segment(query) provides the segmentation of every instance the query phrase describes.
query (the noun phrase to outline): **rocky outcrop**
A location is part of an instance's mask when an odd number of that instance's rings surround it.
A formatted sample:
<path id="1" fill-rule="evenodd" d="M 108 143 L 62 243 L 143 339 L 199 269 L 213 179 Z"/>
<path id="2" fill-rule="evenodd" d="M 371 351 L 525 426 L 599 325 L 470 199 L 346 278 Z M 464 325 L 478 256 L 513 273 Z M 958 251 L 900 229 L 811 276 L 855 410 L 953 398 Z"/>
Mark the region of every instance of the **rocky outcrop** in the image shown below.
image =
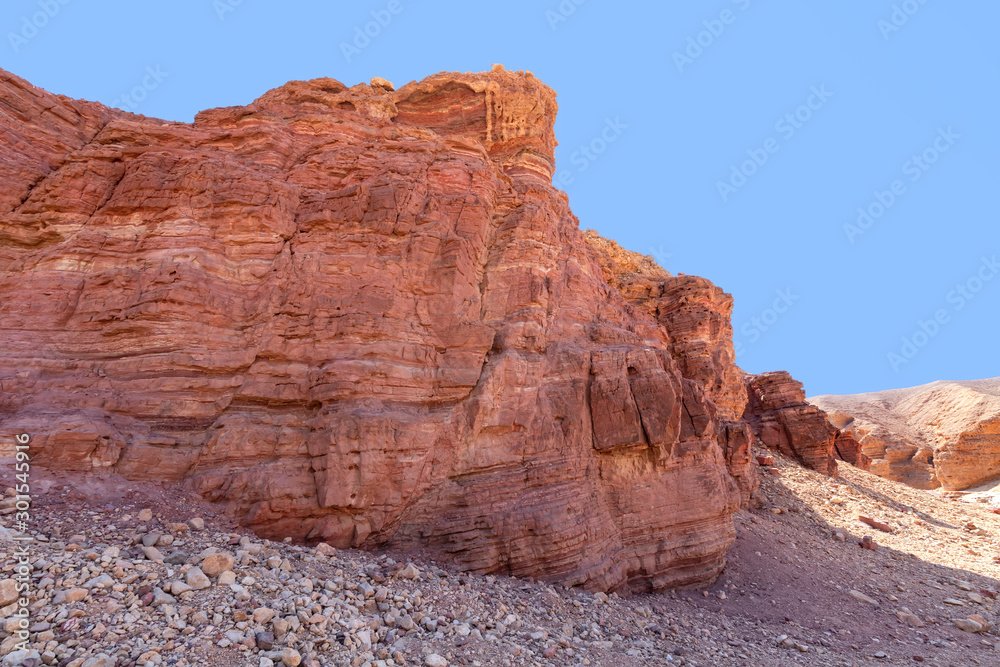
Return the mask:
<path id="1" fill-rule="evenodd" d="M 0 71 L 0 177 L 0 432 L 32 434 L 37 463 L 61 469 L 108 469 L 131 478 L 183 482 L 264 536 L 360 547 L 424 547 L 472 571 L 506 573 L 595 589 L 645 591 L 708 582 L 720 572 L 734 535 L 732 514 L 756 487 L 744 386 L 732 356 L 729 296 L 702 278 L 671 276 L 648 261 L 614 269 L 596 239 L 585 240 L 563 194 L 553 189 L 555 94 L 530 74 L 497 69 L 483 74 L 440 74 L 396 90 L 382 79 L 349 88 L 331 79 L 288 83 L 246 106 L 204 111 L 190 124 L 159 121 L 49 94 Z"/>
<path id="2" fill-rule="evenodd" d="M 747 400 L 742 371 L 735 364 L 731 319 L 733 300 L 731 296 L 705 279 L 692 276 L 673 276 L 649 257 L 622 248 L 612 240 L 605 239 L 592 230 L 586 230 L 585 238 L 595 251 L 606 280 L 636 308 L 656 320 L 668 335 L 670 353 L 683 377 L 692 381 L 710 401 L 712 412 L 710 418 L 718 420 L 720 445 L 725 453 L 730 473 L 738 483 L 744 504 L 757 487 L 758 480 L 751 464 L 752 431 L 742 419 Z"/>
<path id="3" fill-rule="evenodd" d="M 747 377 L 748 404 L 744 417 L 763 444 L 801 462 L 806 467 L 835 477 L 837 470 L 836 458 L 838 430 L 830 424 L 822 410 L 806 402 L 802 383 L 795 380 L 785 371 L 777 371 Z"/>
<path id="4" fill-rule="evenodd" d="M 834 448 L 835 457 L 839 460 L 843 461 L 863 470 L 869 471 L 872 463 L 871 459 L 862 452 L 861 446 L 850 433 L 839 431 L 836 437 Z"/>
<path id="5" fill-rule="evenodd" d="M 1000 379 L 964 382 L 937 382 L 913 388 L 844 396 L 818 396 L 808 400 L 826 411 L 833 425 L 841 429 L 859 443 L 862 453 L 871 459 L 870 472 L 923 489 L 963 490 L 1000 478 Z"/>

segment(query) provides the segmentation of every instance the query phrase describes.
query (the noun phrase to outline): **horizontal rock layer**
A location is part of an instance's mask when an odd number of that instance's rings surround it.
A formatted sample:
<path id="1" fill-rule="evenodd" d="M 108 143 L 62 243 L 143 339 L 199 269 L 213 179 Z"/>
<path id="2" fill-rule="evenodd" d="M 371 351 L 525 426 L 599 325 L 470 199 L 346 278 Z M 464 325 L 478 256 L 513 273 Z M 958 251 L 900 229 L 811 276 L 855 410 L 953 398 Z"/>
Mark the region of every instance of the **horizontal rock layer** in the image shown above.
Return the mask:
<path id="1" fill-rule="evenodd" d="M 744 417 L 763 444 L 799 461 L 808 468 L 833 476 L 837 473 L 837 443 L 839 431 L 829 423 L 824 411 L 806 402 L 804 386 L 783 370 L 747 377 L 748 402 Z M 847 453 L 848 458 L 839 458 L 864 468 L 864 460 Z M 845 454 L 850 449 L 845 441 Z"/>
<path id="2" fill-rule="evenodd" d="M 249 105 L 201 112 L 191 124 L 160 121 L 52 95 L 0 70 L 0 177 L 0 429 L 9 452 L 12 433 L 31 433 L 38 463 L 66 470 L 112 469 L 128 478 L 184 482 L 265 536 L 360 547 L 426 547 L 470 570 L 528 576 L 594 589 L 643 591 L 703 583 L 718 575 L 734 535 L 732 514 L 756 487 L 743 377 L 733 360 L 729 296 L 702 278 L 671 276 L 648 260 L 581 233 L 564 194 L 553 188 L 555 93 L 531 76 L 497 69 L 485 74 L 440 74 L 395 90 L 386 82 L 348 87 L 331 79 L 287 83 Z"/>

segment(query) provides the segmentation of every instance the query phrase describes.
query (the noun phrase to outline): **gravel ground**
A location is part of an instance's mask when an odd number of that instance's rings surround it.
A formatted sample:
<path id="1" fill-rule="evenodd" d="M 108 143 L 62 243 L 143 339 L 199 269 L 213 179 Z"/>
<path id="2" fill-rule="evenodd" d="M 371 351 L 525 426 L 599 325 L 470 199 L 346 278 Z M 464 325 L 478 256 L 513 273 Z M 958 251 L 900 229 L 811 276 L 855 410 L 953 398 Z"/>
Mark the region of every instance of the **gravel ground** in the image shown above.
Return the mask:
<path id="1" fill-rule="evenodd" d="M 95 667 L 130 665 L 184 666 L 447 665 L 723 665 L 1000 664 L 995 596 L 1000 588 L 1000 516 L 991 511 L 995 497 L 943 496 L 917 490 L 841 465 L 841 478 L 831 480 L 777 457 L 774 469 L 762 469 L 762 486 L 752 509 L 737 514 L 737 537 L 725 572 L 710 588 L 621 598 L 504 577 L 463 574 L 418 553 L 364 552 L 270 542 L 243 530 L 209 504 L 175 486 L 133 483 L 111 476 L 54 473 L 33 468 L 29 553 L 33 566 L 26 650 L 15 651 L 20 627 L 15 591 L 15 508 L 10 495 L 0 507 L 0 597 L 2 666 L 44 664 Z M 890 533 L 858 521 L 867 516 Z M 875 549 L 859 546 L 868 535 Z M 13 482 L 11 466 L 0 469 Z"/>

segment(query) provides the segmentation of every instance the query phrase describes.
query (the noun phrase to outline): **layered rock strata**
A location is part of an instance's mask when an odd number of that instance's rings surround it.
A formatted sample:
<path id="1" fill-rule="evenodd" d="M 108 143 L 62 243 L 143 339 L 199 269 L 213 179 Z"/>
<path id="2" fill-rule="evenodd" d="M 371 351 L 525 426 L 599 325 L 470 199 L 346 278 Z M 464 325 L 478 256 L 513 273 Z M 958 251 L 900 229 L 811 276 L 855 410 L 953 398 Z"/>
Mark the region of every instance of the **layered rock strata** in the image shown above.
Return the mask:
<path id="1" fill-rule="evenodd" d="M 113 470 L 129 478 L 184 482 L 264 536 L 359 547 L 426 548 L 468 570 L 506 573 L 601 590 L 646 591 L 707 582 L 720 573 L 734 535 L 732 514 L 756 487 L 745 386 L 732 354 L 729 296 L 704 279 L 671 275 L 635 254 L 612 256 L 597 238 L 585 239 L 563 193 L 553 189 L 555 93 L 530 74 L 496 69 L 483 74 L 440 74 L 395 90 L 384 79 L 349 87 L 331 79 L 291 82 L 244 106 L 204 111 L 192 123 L 164 122 L 50 94 L 0 70 L 0 432 L 9 451 L 12 433 L 31 433 L 37 463 L 65 470 Z"/>
<path id="2" fill-rule="evenodd" d="M 744 417 L 763 444 L 801 462 L 806 467 L 835 477 L 837 471 L 836 444 L 839 433 L 838 429 L 831 425 L 823 411 L 807 402 L 803 385 L 783 370 L 747 377 L 748 402 Z"/>
<path id="3" fill-rule="evenodd" d="M 755 439 L 749 425 L 742 418 L 747 405 L 747 395 L 742 372 L 735 363 L 731 319 L 733 298 L 707 280 L 693 276 L 673 276 L 648 257 L 623 249 L 615 241 L 602 238 L 591 229 L 584 233 L 587 241 L 594 249 L 606 280 L 637 309 L 647 314 L 661 326 L 669 336 L 669 351 L 683 377 L 694 381 L 710 401 L 713 411 L 711 418 L 718 420 L 720 444 L 725 452 L 730 473 L 738 483 L 744 504 L 757 487 L 757 476 L 751 468 L 750 448 Z"/>

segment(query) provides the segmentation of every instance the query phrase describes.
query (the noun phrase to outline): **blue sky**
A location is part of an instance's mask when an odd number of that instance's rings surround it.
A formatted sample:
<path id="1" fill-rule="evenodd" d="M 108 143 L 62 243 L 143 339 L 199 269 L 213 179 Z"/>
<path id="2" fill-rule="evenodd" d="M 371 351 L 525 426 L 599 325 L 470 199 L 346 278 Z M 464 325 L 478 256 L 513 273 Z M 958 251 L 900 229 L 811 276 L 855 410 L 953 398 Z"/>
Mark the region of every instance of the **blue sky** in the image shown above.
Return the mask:
<path id="1" fill-rule="evenodd" d="M 837 0 L 714 0 L 700 3 L 581 0 L 488 3 L 382 0 L 346 3 L 245 0 L 174 0 L 170 2 L 55 0 L 7 0 L 0 12 L 0 66 L 52 92 L 113 104 L 150 116 L 189 121 L 200 109 L 246 103 L 288 80 L 330 76 L 350 85 L 381 75 L 399 85 L 443 70 L 480 71 L 496 63 L 532 71 L 559 93 L 557 176 L 584 228 L 594 228 L 630 249 L 653 255 L 670 271 L 706 276 L 735 296 L 734 324 L 739 364 L 752 373 L 786 368 L 813 394 L 870 391 L 942 380 L 1000 376 L 997 333 L 1000 328 L 1000 243 L 998 91 L 1000 3 L 984 0 Z M 377 19 L 367 43 L 355 36 Z M 614 142 L 598 141 L 610 123 Z"/>

